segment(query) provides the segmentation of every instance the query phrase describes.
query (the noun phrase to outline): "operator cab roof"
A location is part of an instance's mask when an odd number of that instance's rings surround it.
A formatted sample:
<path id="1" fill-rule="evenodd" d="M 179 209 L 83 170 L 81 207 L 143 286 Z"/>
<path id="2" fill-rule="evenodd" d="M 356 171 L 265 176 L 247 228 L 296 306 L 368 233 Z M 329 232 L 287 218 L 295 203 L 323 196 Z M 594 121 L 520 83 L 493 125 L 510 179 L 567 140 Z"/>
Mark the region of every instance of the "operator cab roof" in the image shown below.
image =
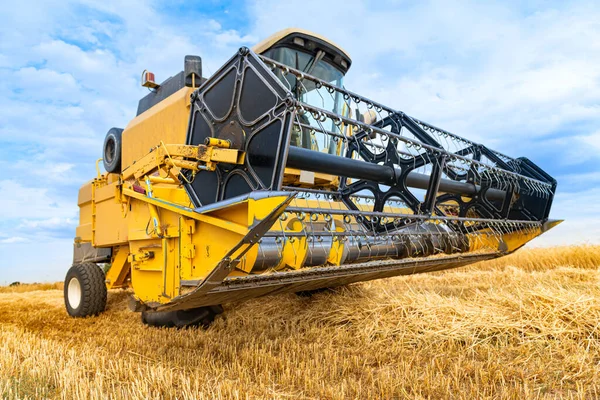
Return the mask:
<path id="1" fill-rule="evenodd" d="M 304 29 L 294 28 L 287 28 L 276 33 L 267 38 L 256 45 L 251 49 L 258 54 L 263 54 L 269 50 L 283 47 L 295 49 L 314 54 L 320 50 L 325 53 L 323 59 L 338 69 L 344 74 L 347 72 L 351 65 L 351 59 L 347 52 L 333 42 L 322 36 Z"/>

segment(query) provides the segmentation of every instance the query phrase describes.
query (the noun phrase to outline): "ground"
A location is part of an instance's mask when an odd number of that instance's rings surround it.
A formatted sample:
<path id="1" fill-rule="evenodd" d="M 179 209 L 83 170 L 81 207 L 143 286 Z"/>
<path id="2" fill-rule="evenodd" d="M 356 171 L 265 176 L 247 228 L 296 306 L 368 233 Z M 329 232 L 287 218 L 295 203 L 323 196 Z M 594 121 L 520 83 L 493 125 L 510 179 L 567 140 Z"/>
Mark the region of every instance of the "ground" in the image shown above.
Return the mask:
<path id="1" fill-rule="evenodd" d="M 286 398 L 297 399 L 450 398 L 462 399 L 600 398 L 600 245 L 560 248 L 523 250 L 503 259 L 450 271 L 367 282 L 305 298 L 290 294 L 225 305 L 225 313 L 208 329 L 156 329 L 142 325 L 139 314 L 127 311 L 127 291 L 110 291 L 107 311 L 97 318 L 70 319 L 64 309 L 61 284 L 27 285 L 0 288 L 0 393 L 2 398 L 153 398 L 206 399 Z"/>

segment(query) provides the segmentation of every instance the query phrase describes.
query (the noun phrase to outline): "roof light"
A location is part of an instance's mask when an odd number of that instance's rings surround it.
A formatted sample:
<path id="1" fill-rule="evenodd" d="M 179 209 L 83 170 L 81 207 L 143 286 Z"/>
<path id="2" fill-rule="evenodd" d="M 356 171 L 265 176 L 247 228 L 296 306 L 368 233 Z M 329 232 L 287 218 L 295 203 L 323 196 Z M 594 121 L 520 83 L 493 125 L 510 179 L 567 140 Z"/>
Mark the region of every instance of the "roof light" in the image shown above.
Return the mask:
<path id="1" fill-rule="evenodd" d="M 155 74 L 147 70 L 142 71 L 142 86 L 145 87 L 152 89 L 157 88 L 160 86 L 155 81 Z"/>
<path id="2" fill-rule="evenodd" d="M 299 46 L 305 47 L 304 46 L 305 44 L 304 39 L 303 39 L 299 37 L 295 37 L 293 40 L 293 43 Z"/>

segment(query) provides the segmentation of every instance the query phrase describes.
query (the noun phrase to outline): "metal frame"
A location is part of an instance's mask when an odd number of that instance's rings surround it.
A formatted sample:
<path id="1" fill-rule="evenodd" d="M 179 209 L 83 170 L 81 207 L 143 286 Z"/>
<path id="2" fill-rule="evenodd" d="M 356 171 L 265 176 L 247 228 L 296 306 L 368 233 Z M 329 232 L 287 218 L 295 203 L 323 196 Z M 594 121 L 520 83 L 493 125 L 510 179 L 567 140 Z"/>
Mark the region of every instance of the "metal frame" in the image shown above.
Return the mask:
<path id="1" fill-rule="evenodd" d="M 277 190 L 282 183 L 289 140 L 289 131 L 293 117 L 293 110 L 289 106 L 291 99 L 279 80 L 272 75 L 256 55 L 246 48 L 242 49 L 192 94 L 190 119 L 186 144 L 191 145 L 198 145 L 204 142 L 206 138 L 217 138 L 229 140 L 232 148 L 245 152 L 246 156 L 242 165 L 219 164 L 214 174 L 194 174 L 189 171 L 185 172 L 186 181 L 184 185 L 194 204 L 198 207 L 256 190 Z M 268 147 L 261 155 L 256 154 L 264 147 Z"/>
<path id="2" fill-rule="evenodd" d="M 348 109 L 361 104 L 376 112 L 380 117 L 375 123 L 368 124 L 358 119 L 336 113 L 299 100 L 293 101 L 297 114 L 310 114 L 316 123 L 311 126 L 299 121 L 293 122 L 300 129 L 310 129 L 344 143 L 346 158 L 380 166 L 387 166 L 394 175 L 382 189 L 381 182 L 373 179 L 356 179 L 356 165 L 346 168 L 346 174 L 342 174 L 340 187 L 334 197 L 343 201 L 348 208 L 356 211 L 363 210 L 364 203 L 357 202 L 356 195 L 369 191 L 375 200 L 371 212 L 382 213 L 391 198 L 400 199 L 414 214 L 443 216 L 447 214 L 439 205 L 452 202 L 457 204 L 457 215 L 477 224 L 480 219 L 543 221 L 547 219 L 556 187 L 556 181 L 529 160 L 523 158 L 515 159 L 414 118 L 342 88 L 260 55 L 261 60 L 278 74 L 285 76 L 290 74 L 300 81 L 309 81 L 326 95 L 341 95 Z M 409 190 L 410 175 L 421 169 L 427 169 L 428 182 L 424 199 L 420 200 Z M 399 227 L 380 223 L 382 215 L 365 216 L 361 219 L 365 227 L 374 228 L 376 232 L 382 232 Z M 443 192 L 439 185 L 446 181 L 452 181 L 459 185 L 473 187 L 471 195 Z M 325 155 L 315 153 L 313 163 L 293 164 L 295 168 L 315 171 L 312 165 Z M 463 222 L 451 225 L 460 231 L 467 231 Z M 323 127 L 327 122 L 338 128 L 336 132 Z M 476 225 L 486 230 L 487 224 Z M 496 198 L 498 193 L 504 194 L 501 199 Z M 409 152 L 399 150 L 403 145 Z M 444 147 L 444 141 L 451 143 Z"/>

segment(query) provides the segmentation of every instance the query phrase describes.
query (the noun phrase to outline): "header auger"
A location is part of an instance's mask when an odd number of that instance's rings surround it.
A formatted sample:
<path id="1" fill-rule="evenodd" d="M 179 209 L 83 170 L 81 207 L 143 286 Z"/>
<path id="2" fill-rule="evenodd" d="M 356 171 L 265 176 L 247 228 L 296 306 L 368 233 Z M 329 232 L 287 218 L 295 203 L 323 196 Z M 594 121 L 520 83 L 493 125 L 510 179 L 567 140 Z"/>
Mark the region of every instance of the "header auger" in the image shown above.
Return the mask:
<path id="1" fill-rule="evenodd" d="M 133 288 L 133 308 L 142 312 L 142 320 L 150 325 L 179 326 L 210 323 L 224 303 L 276 293 L 309 291 L 373 279 L 447 269 L 509 254 L 559 222 L 548 219 L 557 182 L 527 158 L 512 158 L 344 89 L 342 79 L 352 63 L 346 52 L 320 36 L 304 31 L 290 29 L 277 34 L 252 49 L 242 48 L 209 79 L 202 78 L 200 58 L 187 56 L 184 71 L 159 85 L 149 82 L 152 92 L 139 103 L 138 114 L 124 130 L 110 129 L 104 147 L 104 166 L 107 171 L 82 187 L 79 194 L 80 220 L 75 241 L 74 264 L 65 281 L 65 299 L 69 313 L 74 316 L 97 314 L 105 308 L 106 288 Z M 103 262 L 112 264 L 101 283 L 96 264 Z"/>

